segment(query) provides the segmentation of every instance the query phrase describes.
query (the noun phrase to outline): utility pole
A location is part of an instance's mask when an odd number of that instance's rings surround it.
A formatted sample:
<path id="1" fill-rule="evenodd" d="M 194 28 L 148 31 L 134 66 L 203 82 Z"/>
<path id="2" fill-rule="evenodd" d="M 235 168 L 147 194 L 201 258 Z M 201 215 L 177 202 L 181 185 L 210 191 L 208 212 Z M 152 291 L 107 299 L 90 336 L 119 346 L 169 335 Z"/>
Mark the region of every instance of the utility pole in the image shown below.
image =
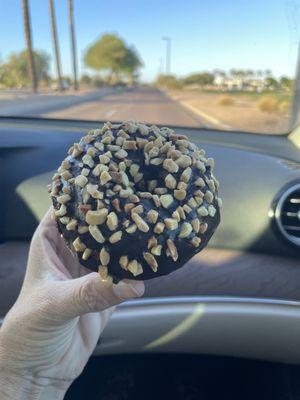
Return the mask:
<path id="1" fill-rule="evenodd" d="M 62 80 L 60 62 L 60 57 L 58 40 L 56 27 L 56 23 L 54 7 L 53 0 L 49 0 L 50 17 L 51 23 L 52 32 L 52 36 L 54 48 L 56 65 L 57 75 L 60 92 L 61 91 L 63 90 L 62 84 Z"/>
<path id="2" fill-rule="evenodd" d="M 27 56 L 28 62 L 28 68 L 31 81 L 32 92 L 37 94 L 38 85 L 34 57 L 32 42 L 31 33 L 31 28 L 29 12 L 29 7 L 28 0 L 22 0 L 22 7 L 23 11 L 24 25 L 26 41 L 28 57 Z"/>
<path id="3" fill-rule="evenodd" d="M 74 90 L 78 90 L 77 71 L 77 58 L 76 45 L 75 34 L 74 21 L 73 4 L 73 0 L 69 0 L 69 24 L 70 28 L 71 46 L 72 59 L 73 71 L 73 84 Z"/>
<path id="4" fill-rule="evenodd" d="M 160 75 L 163 74 L 164 70 L 164 60 L 163 58 L 159 58 L 159 73 Z"/>
<path id="5" fill-rule="evenodd" d="M 290 124 L 290 130 L 294 130 L 297 126 L 299 122 L 299 117 L 300 87 L 300 41 L 299 39 L 298 48 L 297 62 L 296 69 L 296 74 L 293 87 L 293 95 L 291 107 Z"/>
<path id="6" fill-rule="evenodd" d="M 169 37 L 163 37 L 162 40 L 166 41 L 166 75 L 170 75 L 171 73 L 171 38 Z"/>

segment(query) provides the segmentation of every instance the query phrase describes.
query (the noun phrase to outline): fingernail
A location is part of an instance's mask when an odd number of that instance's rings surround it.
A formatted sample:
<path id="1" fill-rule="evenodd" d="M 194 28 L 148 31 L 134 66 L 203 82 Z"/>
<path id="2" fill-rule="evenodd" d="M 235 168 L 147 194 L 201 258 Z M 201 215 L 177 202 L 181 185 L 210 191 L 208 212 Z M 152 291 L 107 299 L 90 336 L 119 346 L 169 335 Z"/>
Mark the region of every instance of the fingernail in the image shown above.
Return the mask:
<path id="1" fill-rule="evenodd" d="M 130 284 L 133 290 L 137 293 L 137 297 L 139 297 L 143 295 L 145 290 L 145 286 L 143 281 L 135 281 L 131 283 Z"/>
<path id="2" fill-rule="evenodd" d="M 115 293 L 119 298 L 123 299 L 127 299 L 142 296 L 144 292 L 144 283 L 141 281 L 130 281 L 130 283 L 124 282 L 125 281 L 120 281 L 117 285 L 113 285 L 113 289 Z"/>

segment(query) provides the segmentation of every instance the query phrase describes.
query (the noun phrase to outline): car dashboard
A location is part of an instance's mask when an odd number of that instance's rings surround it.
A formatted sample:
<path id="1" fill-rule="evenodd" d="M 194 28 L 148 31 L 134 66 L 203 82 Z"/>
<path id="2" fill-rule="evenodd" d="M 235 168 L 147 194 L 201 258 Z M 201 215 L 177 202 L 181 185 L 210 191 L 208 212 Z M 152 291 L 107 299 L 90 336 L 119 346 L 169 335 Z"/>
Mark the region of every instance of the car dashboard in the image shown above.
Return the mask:
<path id="1" fill-rule="evenodd" d="M 144 298 L 122 304 L 114 314 L 95 350 L 95 355 L 134 352 L 168 352 L 217 354 L 240 356 L 299 363 L 300 359 L 300 183 L 300 148 L 285 136 L 253 134 L 173 127 L 176 133 L 184 134 L 206 151 L 216 162 L 216 175 L 220 183 L 220 192 L 223 202 L 220 226 L 206 249 L 194 257 L 182 268 L 167 276 L 147 281 Z M 71 144 L 79 140 L 88 130 L 100 126 L 98 122 L 66 121 L 24 118 L 1 118 L 0 123 L 0 179 L 1 195 L 0 202 L 1 214 L 0 237 L 0 317 L 5 315 L 16 299 L 23 280 L 30 240 L 38 222 L 50 206 L 47 185 Z"/>

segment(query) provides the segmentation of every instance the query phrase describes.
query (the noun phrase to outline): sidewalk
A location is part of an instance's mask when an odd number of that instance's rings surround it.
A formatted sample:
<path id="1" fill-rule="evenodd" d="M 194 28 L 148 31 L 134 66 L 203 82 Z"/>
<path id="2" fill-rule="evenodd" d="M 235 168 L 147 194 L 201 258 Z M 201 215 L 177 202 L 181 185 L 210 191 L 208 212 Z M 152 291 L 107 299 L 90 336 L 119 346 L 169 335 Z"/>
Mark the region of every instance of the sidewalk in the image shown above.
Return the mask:
<path id="1" fill-rule="evenodd" d="M 99 99 L 104 96 L 117 92 L 118 92 L 118 89 L 108 87 L 94 90 L 68 91 L 60 93 L 52 92 L 51 93 L 43 92 L 36 94 L 37 95 L 24 91 L 15 91 L 9 94 L 0 93 L 0 115 L 5 116 L 9 115 L 20 116 L 37 116 L 45 113 L 63 109 L 78 104 Z"/>

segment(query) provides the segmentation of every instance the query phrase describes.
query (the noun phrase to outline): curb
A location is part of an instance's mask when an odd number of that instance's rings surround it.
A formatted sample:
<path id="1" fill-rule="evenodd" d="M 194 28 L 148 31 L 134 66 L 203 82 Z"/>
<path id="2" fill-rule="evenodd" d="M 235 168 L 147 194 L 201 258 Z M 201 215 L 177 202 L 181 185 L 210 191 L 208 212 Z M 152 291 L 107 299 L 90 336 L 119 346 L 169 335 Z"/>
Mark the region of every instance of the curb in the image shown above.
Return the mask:
<path id="1" fill-rule="evenodd" d="M 221 120 L 205 112 L 200 110 L 194 106 L 185 101 L 181 100 L 180 101 L 180 97 L 172 95 L 171 95 L 167 92 L 165 92 L 166 95 L 174 101 L 181 105 L 183 107 L 187 109 L 208 122 L 212 128 L 224 129 L 229 130 L 234 130 L 234 128 L 230 125 L 225 123 Z"/>

